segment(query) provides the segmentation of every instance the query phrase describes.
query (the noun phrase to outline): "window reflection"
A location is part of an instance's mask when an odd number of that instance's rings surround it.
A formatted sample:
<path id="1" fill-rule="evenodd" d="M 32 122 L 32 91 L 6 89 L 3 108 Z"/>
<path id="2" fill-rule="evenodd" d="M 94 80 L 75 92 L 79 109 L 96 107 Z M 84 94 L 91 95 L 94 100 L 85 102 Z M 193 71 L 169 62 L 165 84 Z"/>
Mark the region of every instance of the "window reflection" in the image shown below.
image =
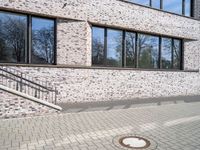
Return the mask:
<path id="1" fill-rule="evenodd" d="M 161 0 L 151 0 L 151 4 L 153 8 L 161 9 L 160 8 L 160 4 L 161 6 L 160 1 Z"/>
<path id="2" fill-rule="evenodd" d="M 126 32 L 126 43 L 125 41 L 126 47 L 126 66 L 129 67 L 135 67 L 136 63 L 135 59 L 135 55 L 136 41 L 136 34 L 131 32 Z"/>
<path id="3" fill-rule="evenodd" d="M 54 24 L 54 20 L 39 18 L 33 17 L 32 20 L 32 63 L 41 64 L 48 64 L 46 63 L 53 64 L 54 62 Z"/>
<path id="4" fill-rule="evenodd" d="M 185 0 L 185 16 L 191 16 L 191 0 Z"/>
<path id="5" fill-rule="evenodd" d="M 179 40 L 174 40 L 173 45 L 173 64 L 174 62 L 173 67 L 174 69 L 178 69 L 182 66 L 180 66 L 181 54 L 181 41 Z"/>
<path id="6" fill-rule="evenodd" d="M 182 40 L 164 37 L 138 33 L 121 30 L 110 29 L 101 27 L 93 27 L 92 43 L 93 47 L 92 53 L 92 59 L 93 65 L 97 65 L 101 66 L 103 65 L 111 67 L 123 67 L 152 69 L 181 69 L 181 64 L 182 58 L 181 59 L 182 48 L 181 50 L 182 44 Z"/>
<path id="7" fill-rule="evenodd" d="M 108 28 L 107 35 L 107 65 L 110 66 L 122 66 L 122 31 L 115 30 L 109 29 Z"/>
<path id="8" fill-rule="evenodd" d="M 180 14 L 182 14 L 183 10 L 182 12 L 182 0 L 163 0 L 163 10 L 164 10 L 175 13 Z"/>
<path id="9" fill-rule="evenodd" d="M 160 67 L 158 65 L 159 47 L 159 38 L 157 37 L 151 36 L 149 35 L 139 34 L 138 39 L 138 67 L 141 68 L 156 68 Z"/>
<path id="10" fill-rule="evenodd" d="M 150 4 L 150 0 L 130 0 L 128 1 L 132 2 L 143 5 L 149 6 Z"/>
<path id="11" fill-rule="evenodd" d="M 132 3 L 141 4 L 139 5 L 149 6 L 153 8 L 160 9 L 170 12 L 183 15 L 188 16 L 192 16 L 191 12 L 192 8 L 191 6 L 192 2 L 192 0 L 126 0 Z M 185 11 L 183 7 L 183 6 L 185 6 Z"/>
<path id="12" fill-rule="evenodd" d="M 0 62 L 9 63 L 25 63 L 26 56 L 25 55 L 27 36 L 27 17 L 22 15 L 18 15 L 13 13 L 10 13 L 0 12 Z"/>
<path id="13" fill-rule="evenodd" d="M 104 36 L 105 38 L 104 31 L 106 31 L 102 28 L 95 27 L 91 30 L 93 31 L 92 38 L 92 48 L 93 46 L 92 60 L 93 64 L 100 65 L 102 65 L 104 60 Z"/>
<path id="14" fill-rule="evenodd" d="M 162 57 L 161 55 L 162 63 L 162 69 L 172 69 L 172 39 L 168 38 L 162 38 L 162 49 L 161 53 Z"/>

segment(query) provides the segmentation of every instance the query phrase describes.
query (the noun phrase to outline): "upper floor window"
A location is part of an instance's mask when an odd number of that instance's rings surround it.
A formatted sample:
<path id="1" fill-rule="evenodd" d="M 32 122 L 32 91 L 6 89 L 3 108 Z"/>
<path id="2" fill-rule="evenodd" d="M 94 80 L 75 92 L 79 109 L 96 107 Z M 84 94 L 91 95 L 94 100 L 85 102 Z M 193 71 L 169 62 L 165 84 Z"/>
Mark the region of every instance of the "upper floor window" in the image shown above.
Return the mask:
<path id="1" fill-rule="evenodd" d="M 154 69 L 174 69 L 178 70 L 182 69 L 181 63 L 182 61 L 182 40 L 178 39 L 171 38 L 158 36 L 155 35 L 145 34 L 134 32 L 100 27 L 92 27 L 92 34 L 92 64 L 96 66 L 119 67 L 135 68 Z"/>
<path id="2" fill-rule="evenodd" d="M 14 13 L 12 13 L 0 11 L 0 63 L 21 63 L 44 64 L 54 64 L 55 62 L 55 35 L 54 31 L 55 25 L 55 21 L 52 19 L 41 18 L 33 17 L 30 15 L 26 15 Z"/>
<path id="3" fill-rule="evenodd" d="M 184 0 L 163 0 L 163 10 L 165 10 L 169 12 L 172 12 L 178 14 L 182 14 L 183 12 L 183 3 L 182 5 L 183 1 Z"/>
<path id="4" fill-rule="evenodd" d="M 182 15 L 191 17 L 192 15 L 192 0 L 126 0 L 133 3 L 136 3 L 141 5 L 148 6 L 154 8 L 160 9 L 170 12 Z"/>

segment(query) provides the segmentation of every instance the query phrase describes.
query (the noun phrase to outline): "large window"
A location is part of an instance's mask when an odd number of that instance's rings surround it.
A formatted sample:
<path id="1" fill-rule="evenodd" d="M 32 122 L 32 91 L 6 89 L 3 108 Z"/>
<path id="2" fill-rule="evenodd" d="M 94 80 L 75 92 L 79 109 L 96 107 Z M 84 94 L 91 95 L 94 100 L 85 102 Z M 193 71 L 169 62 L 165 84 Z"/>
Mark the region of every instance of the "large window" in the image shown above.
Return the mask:
<path id="1" fill-rule="evenodd" d="M 163 0 L 163 10 L 164 10 L 178 14 L 182 14 L 183 13 L 182 9 L 183 10 L 182 0 Z"/>
<path id="2" fill-rule="evenodd" d="M 158 60 L 159 52 L 159 37 L 148 35 L 143 34 L 139 34 L 138 37 L 138 67 L 140 68 L 144 68 L 155 69 L 159 68 L 159 58 Z"/>
<path id="3" fill-rule="evenodd" d="M 184 12 L 185 16 L 192 16 L 191 9 L 192 11 L 192 0 L 185 0 L 185 3 L 184 8 L 185 6 Z"/>
<path id="4" fill-rule="evenodd" d="M 105 43 L 104 39 L 105 35 L 104 33 L 105 33 L 103 28 L 98 28 L 94 27 L 93 29 L 92 40 L 92 48 L 93 46 L 92 51 L 93 49 L 92 56 L 92 60 L 93 64 L 99 65 L 103 65 L 104 61 L 104 41 Z"/>
<path id="5" fill-rule="evenodd" d="M 134 68 L 155 69 L 174 69 L 178 70 L 182 69 L 182 40 L 160 36 L 145 34 L 134 32 L 121 30 L 117 30 L 108 28 L 97 27 L 93 27 L 92 41 L 92 61 L 94 66 L 120 67 Z"/>
<path id="6" fill-rule="evenodd" d="M 122 31 L 115 30 L 109 29 L 107 31 L 107 57 L 106 61 L 108 66 L 117 66 L 121 67 L 122 65 Z"/>
<path id="7" fill-rule="evenodd" d="M 188 16 L 192 16 L 192 5 L 193 1 L 191 0 L 126 0 L 133 3 L 141 4 L 140 5 L 148 6 L 154 8 L 160 9 L 170 12 L 182 15 Z"/>
<path id="8" fill-rule="evenodd" d="M 32 55 L 31 60 L 32 58 L 32 63 L 41 64 L 53 64 L 54 62 L 54 46 L 55 48 L 54 41 L 54 20 L 45 19 L 41 18 L 32 17 Z"/>
<path id="9" fill-rule="evenodd" d="M 27 53 L 27 17 L 23 15 L 19 15 L 10 13 L 4 13 L 0 12 L 0 62 L 7 63 L 25 63 L 26 61 Z"/>
<path id="10" fill-rule="evenodd" d="M 181 57 L 181 40 L 169 38 L 162 38 L 162 49 L 161 53 L 162 65 L 162 69 L 179 69 L 181 66 L 181 61 L 180 63 Z"/>
<path id="11" fill-rule="evenodd" d="M 172 53 L 173 55 L 172 50 L 172 39 L 170 38 L 162 38 L 162 48 L 161 55 L 162 65 L 162 69 L 171 69 L 172 67 Z"/>
<path id="12" fill-rule="evenodd" d="M 128 67 L 135 67 L 136 63 L 136 57 L 135 59 L 136 54 L 135 56 L 136 48 L 136 33 L 130 32 L 126 32 L 125 39 L 125 43 L 126 59 L 126 64 L 124 64 Z"/>
<path id="13" fill-rule="evenodd" d="M 150 5 L 154 8 L 160 9 L 161 7 L 161 1 L 159 0 L 151 0 L 151 4 Z"/>
<path id="14" fill-rule="evenodd" d="M 51 19 L 32 17 L 31 15 L 25 15 L 0 11 L 0 63 L 20 63 L 43 64 L 55 64 L 55 32 L 54 34 L 55 28 L 55 20 Z"/>

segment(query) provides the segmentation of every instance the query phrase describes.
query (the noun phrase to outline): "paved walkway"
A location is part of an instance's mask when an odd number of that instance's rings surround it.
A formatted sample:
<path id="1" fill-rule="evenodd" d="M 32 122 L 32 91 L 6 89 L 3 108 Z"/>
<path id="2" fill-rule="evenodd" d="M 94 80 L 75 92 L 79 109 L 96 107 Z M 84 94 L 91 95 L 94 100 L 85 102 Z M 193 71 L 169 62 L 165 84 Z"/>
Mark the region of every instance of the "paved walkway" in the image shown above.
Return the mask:
<path id="1" fill-rule="evenodd" d="M 121 150 L 113 142 L 115 137 L 125 134 L 136 134 L 150 138 L 156 142 L 158 150 L 200 150 L 200 103 L 184 103 L 161 105 L 149 106 L 134 108 L 110 110 L 108 111 L 96 111 L 90 112 L 72 113 L 48 116 L 28 118 L 24 119 L 18 119 L 0 120 L 0 150 L 75 150 Z"/>

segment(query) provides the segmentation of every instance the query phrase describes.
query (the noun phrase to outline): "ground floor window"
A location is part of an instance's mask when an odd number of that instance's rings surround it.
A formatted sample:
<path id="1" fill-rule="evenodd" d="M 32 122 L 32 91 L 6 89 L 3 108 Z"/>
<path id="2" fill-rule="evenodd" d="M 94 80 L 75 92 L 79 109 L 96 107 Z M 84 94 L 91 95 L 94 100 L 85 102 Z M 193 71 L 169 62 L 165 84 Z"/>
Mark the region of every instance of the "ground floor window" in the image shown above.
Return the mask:
<path id="1" fill-rule="evenodd" d="M 92 31 L 92 60 L 93 66 L 119 67 L 133 68 L 156 69 L 171 69 L 182 70 L 182 56 L 183 52 L 182 47 L 182 40 L 170 37 L 160 36 L 154 35 L 135 32 L 116 29 L 106 28 L 95 26 L 93 26 Z"/>
<path id="2" fill-rule="evenodd" d="M 55 64 L 55 20 L 51 19 L 35 17 L 34 16 L 15 13 L 0 11 L 0 63 L 20 63 L 43 64 Z"/>

